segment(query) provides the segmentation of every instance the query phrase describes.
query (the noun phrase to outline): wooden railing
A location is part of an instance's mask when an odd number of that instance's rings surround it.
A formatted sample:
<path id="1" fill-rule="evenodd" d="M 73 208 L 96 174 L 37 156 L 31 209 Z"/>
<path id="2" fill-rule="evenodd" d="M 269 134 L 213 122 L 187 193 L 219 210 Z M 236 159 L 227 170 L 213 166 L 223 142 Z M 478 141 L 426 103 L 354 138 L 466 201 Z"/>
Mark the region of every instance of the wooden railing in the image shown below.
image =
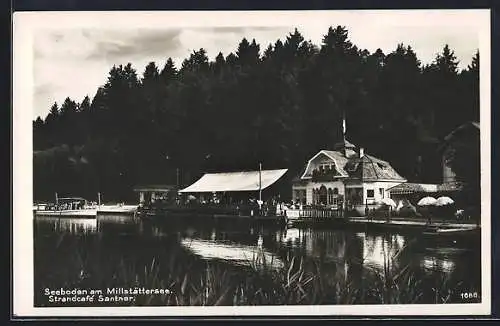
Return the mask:
<path id="1" fill-rule="evenodd" d="M 307 208 L 303 208 L 299 213 L 299 218 L 304 219 L 326 219 L 339 218 L 343 218 L 344 216 L 342 209 L 338 208 L 339 209 Z"/>

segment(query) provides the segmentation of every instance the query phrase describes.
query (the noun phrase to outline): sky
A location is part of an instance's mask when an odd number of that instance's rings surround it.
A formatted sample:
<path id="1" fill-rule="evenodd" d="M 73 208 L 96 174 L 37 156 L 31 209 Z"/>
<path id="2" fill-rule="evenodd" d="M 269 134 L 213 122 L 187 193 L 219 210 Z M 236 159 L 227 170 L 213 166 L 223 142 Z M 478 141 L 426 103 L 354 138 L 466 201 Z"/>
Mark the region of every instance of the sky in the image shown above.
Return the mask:
<path id="1" fill-rule="evenodd" d="M 329 27 L 340 25 L 347 27 L 350 41 L 360 48 L 373 52 L 380 47 L 386 54 L 396 49 L 398 43 L 412 46 L 423 64 L 430 63 L 446 44 L 454 51 L 461 69 L 466 68 L 475 52 L 480 46 L 481 32 L 484 25 L 484 12 L 467 10 L 449 11 L 357 11 L 254 12 L 221 12 L 87 13 L 38 13 L 32 15 L 21 24 L 30 30 L 32 38 L 33 100 L 33 119 L 39 116 L 44 118 L 54 102 L 61 104 L 67 96 L 80 103 L 87 94 L 92 99 L 98 87 L 104 84 L 113 65 L 132 63 L 140 77 L 147 63 L 154 61 L 161 69 L 170 56 L 178 67 L 192 51 L 204 48 L 212 61 L 219 51 L 226 55 L 235 51 L 242 38 L 255 39 L 263 50 L 278 39 L 285 40 L 286 36 L 296 28 L 308 40 L 319 46 Z"/>

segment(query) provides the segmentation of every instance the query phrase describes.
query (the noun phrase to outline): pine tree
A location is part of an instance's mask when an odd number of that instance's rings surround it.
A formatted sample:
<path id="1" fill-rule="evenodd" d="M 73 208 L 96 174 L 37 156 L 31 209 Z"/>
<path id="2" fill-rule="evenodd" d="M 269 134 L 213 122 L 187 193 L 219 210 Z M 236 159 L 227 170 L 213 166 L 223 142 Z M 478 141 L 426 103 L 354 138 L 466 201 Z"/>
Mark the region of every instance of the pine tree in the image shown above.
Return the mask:
<path id="1" fill-rule="evenodd" d="M 158 82 L 160 74 L 156 65 L 154 62 L 150 62 L 146 67 L 144 72 L 143 74 L 142 83 L 143 85 L 148 84 L 158 84 Z"/>
<path id="2" fill-rule="evenodd" d="M 222 52 L 219 52 L 215 59 L 215 61 L 212 65 L 213 70 L 215 74 L 219 74 L 223 69 L 226 63 L 223 55 Z"/>
<path id="3" fill-rule="evenodd" d="M 273 45 L 271 44 L 269 44 L 267 48 L 264 51 L 263 55 L 262 60 L 265 61 L 271 58 L 273 53 Z"/>
<path id="4" fill-rule="evenodd" d="M 168 58 L 165 65 L 160 74 L 161 79 L 165 85 L 168 85 L 170 81 L 175 80 L 177 76 L 178 72 L 176 68 L 172 59 Z"/>
<path id="5" fill-rule="evenodd" d="M 460 88 L 457 69 L 458 63 L 453 51 L 446 44 L 441 53 L 437 54 L 435 60 L 424 68 L 424 77 L 425 81 L 423 84 L 425 88 L 425 93 L 430 94 L 426 98 L 427 101 L 426 106 L 432 110 L 434 123 L 440 127 L 437 131 L 437 136 L 442 139 L 445 136 L 453 129 L 459 126 L 463 121 L 460 113 L 461 101 L 459 92 Z"/>
<path id="6" fill-rule="evenodd" d="M 208 62 L 208 58 L 206 54 L 206 50 L 202 48 L 201 48 L 197 51 L 193 51 L 193 53 L 191 53 L 189 58 L 184 60 L 182 64 L 181 72 L 205 72 L 207 71 L 209 66 Z"/>
<path id="7" fill-rule="evenodd" d="M 230 66 L 234 66 L 236 65 L 238 60 L 235 54 L 231 52 L 227 57 L 226 55 L 226 63 Z"/>
<path id="8" fill-rule="evenodd" d="M 46 118 L 45 122 L 49 125 L 54 124 L 57 119 L 58 119 L 60 112 L 59 108 L 57 103 L 55 102 L 51 107 L 49 112 Z"/>
<path id="9" fill-rule="evenodd" d="M 90 110 L 90 106 L 91 104 L 89 96 L 85 96 L 81 103 L 78 106 L 78 112 L 88 112 Z"/>
<path id="10" fill-rule="evenodd" d="M 236 53 L 237 60 L 237 64 L 244 66 L 254 65 L 258 63 L 260 58 L 259 50 L 260 52 L 260 46 L 256 44 L 255 39 L 252 40 L 252 43 L 249 43 L 247 39 L 243 38 L 239 44 Z"/>

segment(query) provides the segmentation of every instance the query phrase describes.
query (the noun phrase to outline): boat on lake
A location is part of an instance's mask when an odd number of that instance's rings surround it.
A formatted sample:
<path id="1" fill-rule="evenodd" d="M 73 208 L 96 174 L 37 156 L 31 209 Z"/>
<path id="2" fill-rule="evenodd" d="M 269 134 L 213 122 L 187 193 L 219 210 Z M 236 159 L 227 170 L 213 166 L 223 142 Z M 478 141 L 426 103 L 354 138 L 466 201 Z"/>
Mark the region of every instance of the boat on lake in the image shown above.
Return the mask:
<path id="1" fill-rule="evenodd" d="M 471 227 L 451 228 L 436 227 L 434 228 L 428 228 L 423 231 L 423 235 L 426 236 L 451 237 L 462 236 L 472 236 L 480 234 L 480 227 Z"/>
<path id="2" fill-rule="evenodd" d="M 99 215 L 135 215 L 139 206 L 137 205 L 111 204 L 99 205 L 89 202 L 82 198 L 61 198 L 63 204 L 58 205 L 50 204 L 37 204 L 33 206 L 33 209 L 35 216 L 47 216 L 70 217 L 81 217 L 88 218 L 93 217 L 95 218 Z M 64 205 L 65 201 L 78 202 L 82 202 L 82 205 Z"/>
<path id="3" fill-rule="evenodd" d="M 127 205 L 123 203 L 109 204 L 101 204 L 101 193 L 97 193 L 97 202 L 88 200 L 81 197 L 67 197 L 59 198 L 56 192 L 55 197 L 55 203 L 35 203 L 33 206 L 33 212 L 35 216 L 76 217 L 97 218 L 97 215 L 135 215 L 139 205 Z"/>
<path id="4" fill-rule="evenodd" d="M 97 212 L 99 207 L 95 202 L 90 202 L 84 198 L 80 197 L 68 197 L 64 198 L 58 198 L 55 204 L 50 203 L 38 204 L 33 205 L 34 216 L 43 216 L 74 217 L 84 217 L 86 218 L 97 217 Z"/>

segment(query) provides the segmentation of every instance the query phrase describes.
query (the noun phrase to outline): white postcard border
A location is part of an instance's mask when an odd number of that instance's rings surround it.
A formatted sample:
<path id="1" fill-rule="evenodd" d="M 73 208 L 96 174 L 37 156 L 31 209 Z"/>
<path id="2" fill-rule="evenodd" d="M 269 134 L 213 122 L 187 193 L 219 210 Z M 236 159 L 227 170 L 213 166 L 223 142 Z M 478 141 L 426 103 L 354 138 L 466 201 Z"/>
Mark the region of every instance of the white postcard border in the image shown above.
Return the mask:
<path id="1" fill-rule="evenodd" d="M 476 16 L 466 22 L 478 29 L 480 56 L 481 149 L 482 241 L 482 304 L 412 305 L 354 305 L 314 306 L 200 307 L 92 307 L 34 308 L 33 303 L 33 266 L 32 179 L 32 147 L 33 68 L 32 34 L 39 28 L 61 28 L 90 26 L 96 28 L 131 28 L 130 21 L 134 27 L 167 27 L 160 12 L 16 12 L 13 17 L 13 190 L 13 290 L 13 314 L 19 317 L 38 316 L 210 316 L 266 315 L 271 316 L 316 315 L 352 315 L 375 316 L 400 315 L 485 315 L 491 313 L 491 177 L 490 154 L 491 142 L 490 119 L 490 59 L 490 10 L 409 10 L 393 20 L 395 24 L 415 18 L 415 25 L 424 24 L 414 15 L 437 16 L 427 20 L 437 25 L 446 23 L 447 18 L 469 12 Z M 297 24 L 299 29 L 301 19 L 327 19 L 330 11 L 304 11 L 260 12 L 182 12 L 168 13 L 170 27 L 217 26 L 240 26 L 243 21 L 246 26 L 280 26 Z M 383 20 L 388 11 L 373 11 Z M 360 14 L 353 10 L 353 15 Z"/>

